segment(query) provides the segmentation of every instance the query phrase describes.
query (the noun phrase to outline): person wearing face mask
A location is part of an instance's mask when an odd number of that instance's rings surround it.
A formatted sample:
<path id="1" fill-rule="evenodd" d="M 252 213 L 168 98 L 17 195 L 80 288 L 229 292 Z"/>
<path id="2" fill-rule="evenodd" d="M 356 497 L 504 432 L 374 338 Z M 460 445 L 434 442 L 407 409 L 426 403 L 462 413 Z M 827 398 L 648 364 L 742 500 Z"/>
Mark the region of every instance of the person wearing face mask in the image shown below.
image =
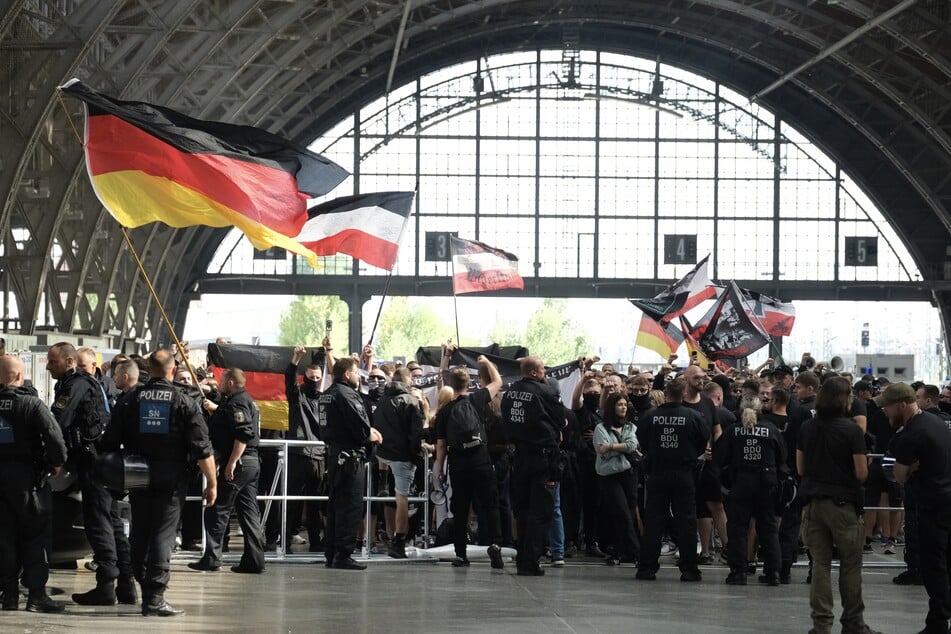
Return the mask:
<path id="1" fill-rule="evenodd" d="M 372 427 L 364 400 L 358 391 L 360 384 L 358 361 L 352 357 L 342 357 L 333 364 L 333 384 L 318 397 L 317 408 L 319 435 L 327 445 L 328 482 L 329 492 L 326 534 L 325 565 L 336 569 L 363 570 L 366 566 L 354 560 L 351 555 L 356 547 L 356 531 L 362 515 L 363 495 L 366 487 L 365 468 L 368 446 L 382 442 L 383 438 L 379 431 Z"/>
<path id="2" fill-rule="evenodd" d="M 595 469 L 596 453 L 592 444 L 595 429 L 602 419 L 599 410 L 602 389 L 593 372 L 587 371 L 582 380 L 577 383 L 572 398 L 572 407 L 577 419 L 577 431 L 573 449 L 578 470 L 578 479 L 581 501 L 581 524 L 583 528 L 583 543 L 586 555 L 594 557 L 605 557 L 599 546 L 601 535 L 601 524 L 598 507 L 598 483 Z M 579 536 L 568 534 L 566 539 L 575 541 L 580 546 Z M 581 359 L 582 369 L 586 359 Z M 575 525 L 568 520 L 566 524 Z"/>
<path id="3" fill-rule="evenodd" d="M 293 440 L 309 441 L 314 442 L 320 440 L 318 435 L 317 400 L 321 392 L 323 371 L 317 354 L 313 355 L 300 380 L 300 363 L 306 353 L 306 347 L 298 345 L 294 350 L 290 361 L 284 372 L 285 390 L 289 411 L 287 438 Z M 288 494 L 294 496 L 319 496 L 326 473 L 325 446 L 320 445 L 289 447 L 288 474 Z M 306 526 L 310 553 L 322 551 L 320 540 L 322 504 L 315 502 L 288 501 L 287 506 L 287 532 L 294 531 L 302 518 L 302 510 L 306 509 Z M 291 552 L 291 536 L 284 538 L 285 552 Z"/>
<path id="4" fill-rule="evenodd" d="M 636 426 L 640 416 L 653 407 L 654 407 L 650 399 L 650 382 L 645 378 L 641 376 L 635 376 L 628 380 L 628 397 L 627 420 Z"/>
<path id="5" fill-rule="evenodd" d="M 636 495 L 636 478 L 634 466 L 630 457 L 638 446 L 634 425 L 626 421 L 628 408 L 627 399 L 619 392 L 609 396 L 605 404 L 604 419 L 595 429 L 593 446 L 597 454 L 596 469 L 600 491 L 601 516 L 611 519 L 607 524 L 612 527 L 613 537 L 610 541 L 615 551 L 605 561 L 610 565 L 618 565 L 623 562 L 635 562 L 639 553 L 639 540 L 634 523 L 634 510 L 637 504 Z"/>

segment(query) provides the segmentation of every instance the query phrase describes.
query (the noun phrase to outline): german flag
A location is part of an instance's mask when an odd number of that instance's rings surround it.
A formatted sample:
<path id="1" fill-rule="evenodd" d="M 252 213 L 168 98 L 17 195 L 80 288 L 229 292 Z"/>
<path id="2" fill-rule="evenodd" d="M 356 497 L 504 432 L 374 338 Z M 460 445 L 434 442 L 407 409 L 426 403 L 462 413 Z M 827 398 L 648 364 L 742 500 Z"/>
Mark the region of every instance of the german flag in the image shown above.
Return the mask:
<path id="1" fill-rule="evenodd" d="M 261 427 L 265 429 L 287 431 L 289 410 L 284 387 L 284 371 L 291 359 L 293 347 L 265 346 L 255 346 L 235 344 L 213 344 L 208 345 L 208 363 L 214 366 L 212 369 L 219 382 L 224 369 L 238 368 L 244 371 L 246 380 L 245 390 L 257 403 L 261 412 Z M 298 367 L 298 383 L 306 369 L 307 364 L 302 362 Z"/>
<path id="2" fill-rule="evenodd" d="M 165 107 L 142 102 L 121 101 L 102 95 L 74 79 L 61 87 L 62 91 L 83 101 L 86 109 L 85 148 L 87 167 L 94 190 L 105 208 L 124 226 L 132 228 L 158 221 L 177 228 L 190 226 L 239 227 L 257 250 L 279 247 L 304 256 L 314 265 L 317 255 L 294 239 L 308 219 L 307 199 L 327 194 L 348 176 L 348 172 L 335 163 L 292 142 L 259 128 L 195 119 Z"/>
<path id="3" fill-rule="evenodd" d="M 671 325 L 658 322 L 646 315 L 642 315 L 640 326 L 636 336 L 635 345 L 644 347 L 654 351 L 666 359 L 675 352 L 684 338 L 677 328 Z"/>

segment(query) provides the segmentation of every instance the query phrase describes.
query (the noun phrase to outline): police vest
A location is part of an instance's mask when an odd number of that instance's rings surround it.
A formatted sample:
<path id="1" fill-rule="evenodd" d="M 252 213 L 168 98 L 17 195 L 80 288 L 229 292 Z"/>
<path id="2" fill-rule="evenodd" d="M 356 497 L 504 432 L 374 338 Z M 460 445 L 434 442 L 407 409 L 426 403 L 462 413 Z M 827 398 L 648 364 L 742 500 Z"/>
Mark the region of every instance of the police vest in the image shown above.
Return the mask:
<path id="1" fill-rule="evenodd" d="M 501 407 L 507 438 L 517 444 L 527 444 L 543 446 L 553 446 L 557 444 L 557 437 L 554 433 L 554 426 L 542 400 L 545 396 L 539 382 L 522 379 L 514 383 L 503 395 Z"/>
<path id="2" fill-rule="evenodd" d="M 776 467 L 775 443 L 777 430 L 771 425 L 758 424 L 750 428 L 746 428 L 741 423 L 731 428 L 731 467 L 735 468 L 740 471 L 747 470 L 757 470 Z"/>

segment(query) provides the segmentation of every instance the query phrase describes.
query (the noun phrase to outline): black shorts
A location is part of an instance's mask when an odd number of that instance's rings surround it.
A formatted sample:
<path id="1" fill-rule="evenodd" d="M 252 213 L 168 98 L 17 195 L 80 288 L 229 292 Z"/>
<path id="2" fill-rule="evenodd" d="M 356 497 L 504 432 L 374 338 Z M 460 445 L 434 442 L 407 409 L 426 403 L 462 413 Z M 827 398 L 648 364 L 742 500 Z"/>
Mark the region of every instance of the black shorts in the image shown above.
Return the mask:
<path id="1" fill-rule="evenodd" d="M 885 477 L 880 458 L 875 458 L 869 466 L 869 472 L 868 477 L 864 485 L 865 495 L 865 507 L 876 507 L 880 505 L 880 499 L 882 494 L 886 494 L 888 498 L 887 505 L 892 508 L 901 508 L 903 501 L 903 493 L 901 485 L 895 482 L 889 482 Z"/>
<path id="2" fill-rule="evenodd" d="M 700 472 L 697 484 L 697 494 L 698 508 L 701 502 L 705 503 L 702 506 L 706 507 L 706 502 L 723 502 L 723 496 L 720 483 L 713 469 L 706 465 Z M 703 517 L 710 517 L 708 515 Z"/>

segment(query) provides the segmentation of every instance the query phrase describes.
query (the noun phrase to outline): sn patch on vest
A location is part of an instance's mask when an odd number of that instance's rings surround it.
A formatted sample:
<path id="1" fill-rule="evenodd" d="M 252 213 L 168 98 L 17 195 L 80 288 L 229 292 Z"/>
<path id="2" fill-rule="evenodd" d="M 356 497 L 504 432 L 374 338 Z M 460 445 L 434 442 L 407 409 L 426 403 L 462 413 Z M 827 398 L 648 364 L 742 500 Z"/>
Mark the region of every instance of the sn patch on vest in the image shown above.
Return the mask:
<path id="1" fill-rule="evenodd" d="M 15 440 L 12 425 L 4 418 L 0 417 L 0 444 L 13 444 Z"/>
<path id="2" fill-rule="evenodd" d="M 145 434 L 167 435 L 170 429 L 169 418 L 170 420 L 171 405 L 170 401 L 157 401 L 145 400 L 139 402 L 139 432 Z"/>

